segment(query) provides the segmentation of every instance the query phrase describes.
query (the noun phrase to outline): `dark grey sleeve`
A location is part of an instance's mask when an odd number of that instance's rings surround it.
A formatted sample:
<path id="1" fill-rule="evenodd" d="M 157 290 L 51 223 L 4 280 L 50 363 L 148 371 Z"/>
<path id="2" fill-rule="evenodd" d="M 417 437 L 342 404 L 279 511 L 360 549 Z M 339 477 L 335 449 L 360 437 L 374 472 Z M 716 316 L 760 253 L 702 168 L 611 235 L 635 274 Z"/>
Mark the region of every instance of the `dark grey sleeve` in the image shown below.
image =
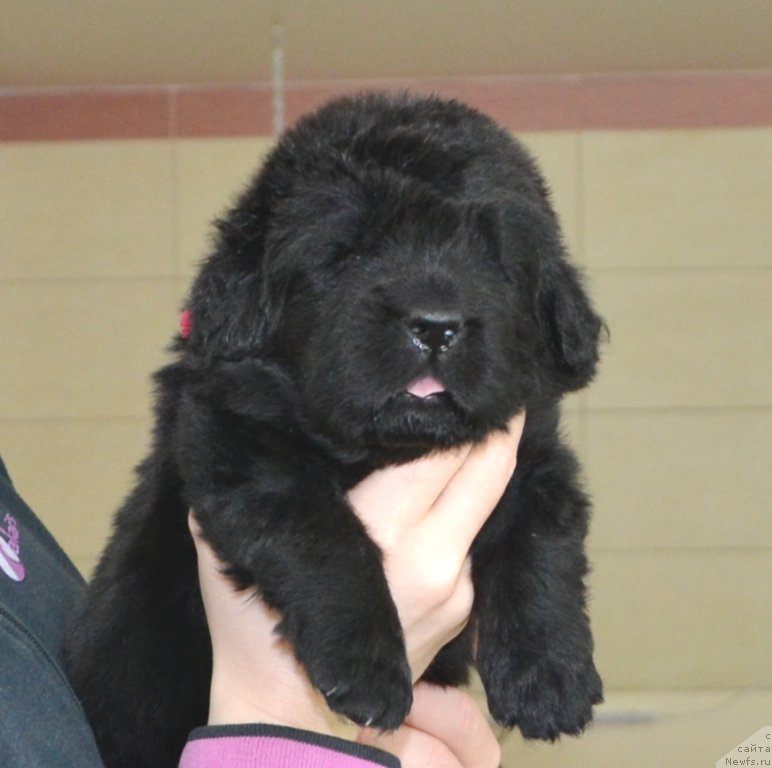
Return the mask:
<path id="1" fill-rule="evenodd" d="M 83 592 L 83 579 L 48 531 L 16 492 L 4 465 L 0 459 L 0 765 L 16 768 L 49 768 L 103 768 L 89 725 L 62 669 L 59 646 L 64 628 Z"/>

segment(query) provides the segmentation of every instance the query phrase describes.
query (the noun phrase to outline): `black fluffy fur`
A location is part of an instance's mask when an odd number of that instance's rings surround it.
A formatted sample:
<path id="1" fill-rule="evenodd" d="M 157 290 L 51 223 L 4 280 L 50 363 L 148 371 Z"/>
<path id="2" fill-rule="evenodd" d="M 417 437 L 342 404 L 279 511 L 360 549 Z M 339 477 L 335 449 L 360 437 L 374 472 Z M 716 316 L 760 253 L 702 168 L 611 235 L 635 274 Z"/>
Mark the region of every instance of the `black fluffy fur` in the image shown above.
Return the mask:
<path id="1" fill-rule="evenodd" d="M 346 502 L 346 492 L 373 468 L 485 437 L 525 407 L 527 416 L 517 469 L 500 503 L 472 545 L 475 606 L 469 628 L 439 654 L 425 678 L 441 684 L 462 685 L 475 662 L 496 721 L 545 740 L 582 731 L 601 696 L 585 602 L 587 499 L 578 484 L 576 459 L 559 437 L 559 400 L 564 393 L 586 386 L 595 373 L 601 324 L 568 260 L 543 179 L 526 151 L 493 121 L 460 103 L 433 98 L 371 94 L 332 102 L 288 131 L 227 217 L 191 291 L 192 335 L 174 342 L 175 361 L 157 373 L 157 415 L 153 450 L 138 470 L 139 483 L 117 515 L 114 531 L 64 645 L 68 671 L 87 712 L 108 768 L 175 766 L 187 733 L 206 719 L 211 657 L 186 515 L 194 507 L 204 534 L 239 586 L 252 588 L 283 617 L 278 627 L 331 707 L 355 721 L 387 729 L 399 727 L 411 706 L 411 682 L 400 625 L 382 569 L 380 552 Z M 444 383 L 445 393 L 423 399 L 406 393 L 411 383 L 429 374 Z M 447 345 L 421 334 L 421 324 L 453 327 Z"/>

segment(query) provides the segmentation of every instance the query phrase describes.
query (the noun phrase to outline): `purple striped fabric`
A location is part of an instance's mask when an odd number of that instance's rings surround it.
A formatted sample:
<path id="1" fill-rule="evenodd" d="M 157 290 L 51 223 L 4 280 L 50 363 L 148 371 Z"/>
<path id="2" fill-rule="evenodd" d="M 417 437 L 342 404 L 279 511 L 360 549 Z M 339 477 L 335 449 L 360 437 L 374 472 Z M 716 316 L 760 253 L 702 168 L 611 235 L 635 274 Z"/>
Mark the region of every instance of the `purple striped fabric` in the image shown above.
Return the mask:
<path id="1" fill-rule="evenodd" d="M 193 733 L 185 748 L 178 768 L 372 768 L 376 766 L 399 768 L 399 762 L 394 756 L 375 749 L 340 739 L 272 726 L 255 725 L 199 729 Z"/>

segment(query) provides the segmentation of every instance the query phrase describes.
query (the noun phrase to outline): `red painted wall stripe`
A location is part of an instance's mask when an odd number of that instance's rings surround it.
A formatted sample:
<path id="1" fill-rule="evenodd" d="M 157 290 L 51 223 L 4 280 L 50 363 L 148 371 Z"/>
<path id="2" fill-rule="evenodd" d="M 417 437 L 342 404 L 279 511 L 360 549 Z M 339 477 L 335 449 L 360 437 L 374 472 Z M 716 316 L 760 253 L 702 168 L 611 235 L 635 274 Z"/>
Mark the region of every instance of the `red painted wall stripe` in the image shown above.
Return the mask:
<path id="1" fill-rule="evenodd" d="M 184 89 L 170 93 L 170 101 L 173 118 L 173 135 L 180 137 L 266 136 L 272 134 L 272 96 L 269 87 L 251 87 L 220 89 Z"/>
<path id="2" fill-rule="evenodd" d="M 118 91 L 77 91 L 68 93 L 34 93 L 22 95 L 0 94 L 0 141 L 55 141 L 133 138 L 165 138 L 169 136 L 169 103 L 167 94 L 159 91 L 138 92 Z"/>
<path id="3" fill-rule="evenodd" d="M 288 123 L 335 94 L 371 88 L 431 92 L 464 100 L 492 116 L 513 131 L 535 131 L 601 129 L 653 129 L 772 126 L 772 71 L 751 73 L 675 74 L 608 77 L 478 78 L 305 83 L 287 84 L 286 105 Z M 255 84 L 238 87 L 81 90 L 54 92 L 0 93 L 0 141 L 53 141 L 195 137 L 264 136 L 272 132 L 272 96 L 267 84 Z"/>
<path id="4" fill-rule="evenodd" d="M 754 74 L 721 74 L 709 75 L 689 74 L 654 77 L 587 79 L 581 83 L 579 98 L 579 114 L 582 127 L 600 129 L 650 129 L 772 126 L 772 72 Z"/>

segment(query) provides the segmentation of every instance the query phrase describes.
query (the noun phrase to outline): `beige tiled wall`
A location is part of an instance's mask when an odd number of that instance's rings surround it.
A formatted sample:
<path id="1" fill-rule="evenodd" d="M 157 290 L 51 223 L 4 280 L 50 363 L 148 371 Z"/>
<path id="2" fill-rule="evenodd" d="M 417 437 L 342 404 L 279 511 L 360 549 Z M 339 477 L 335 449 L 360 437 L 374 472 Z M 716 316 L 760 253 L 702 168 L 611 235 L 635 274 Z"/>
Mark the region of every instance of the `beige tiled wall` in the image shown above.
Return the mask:
<path id="1" fill-rule="evenodd" d="M 81 569 L 89 573 L 108 533 L 110 518 L 132 483 L 132 470 L 145 452 L 151 428 L 151 372 L 165 361 L 165 349 L 176 330 L 179 310 L 196 264 L 205 255 L 211 223 L 261 161 L 270 139 L 163 140 L 0 144 L 0 416 L 0 450 L 20 491 L 40 514 Z"/>
<path id="2" fill-rule="evenodd" d="M 608 684 L 615 688 L 722 688 L 772 685 L 772 436 L 772 261 L 770 254 L 772 195 L 772 130 L 705 130 L 582 134 L 579 194 L 583 260 L 589 271 L 597 300 L 612 333 L 598 382 L 587 393 L 581 449 L 597 510 L 591 541 L 595 565 L 592 608 L 598 632 L 598 656 Z"/>
<path id="3" fill-rule="evenodd" d="M 595 298 L 612 332 L 598 380 L 569 412 L 570 437 L 580 454 L 596 509 L 589 547 L 593 565 L 590 608 L 597 638 L 597 659 L 609 693 L 593 729 L 582 738 L 554 746 L 525 745 L 516 733 L 504 738 L 504 764 L 536 766 L 708 766 L 772 719 L 772 260 L 772 129 L 626 132 L 581 132 L 574 135 L 576 160 L 557 163 L 556 137 L 533 136 L 536 153 L 556 151 L 543 165 L 554 182 L 555 201 L 567 215 L 568 241 L 587 271 Z"/>
<path id="4" fill-rule="evenodd" d="M 772 129 L 732 130 L 544 133 L 523 136 L 542 161 L 564 222 L 568 245 L 588 272 L 593 292 L 612 332 L 598 381 L 587 394 L 572 398 L 566 413 L 569 436 L 581 455 L 597 506 L 590 550 L 594 565 L 591 609 L 598 638 L 598 661 L 610 689 L 726 689 L 772 685 L 772 353 Z M 141 458 L 150 426 L 149 374 L 162 360 L 186 286 L 205 249 L 209 223 L 247 179 L 270 144 L 267 138 L 0 145 L 0 367 L 0 446 L 19 487 L 85 572 L 90 569 L 106 534 L 111 514 L 129 487 L 132 466 Z"/>
<path id="5" fill-rule="evenodd" d="M 654 131 L 615 133 L 599 131 L 582 135 L 582 205 L 588 265 L 599 268 L 656 268 L 772 266 L 770 199 L 772 192 L 772 130 L 764 129 Z"/>
<path id="6" fill-rule="evenodd" d="M 227 208 L 250 179 L 273 142 L 268 139 L 210 139 L 178 141 L 174 143 L 175 175 L 177 193 L 174 200 L 175 223 L 177 230 L 179 261 L 180 270 L 183 275 L 192 277 L 211 235 L 211 219 Z"/>
<path id="7" fill-rule="evenodd" d="M 163 277 L 174 274 L 173 230 L 171 226 L 173 199 L 172 148 L 165 143 L 148 141 L 107 141 L 27 144 L 6 144 L 1 147 L 0 201 L 4 215 L 2 260 L 0 264 L 0 279 L 33 279 Z"/>

